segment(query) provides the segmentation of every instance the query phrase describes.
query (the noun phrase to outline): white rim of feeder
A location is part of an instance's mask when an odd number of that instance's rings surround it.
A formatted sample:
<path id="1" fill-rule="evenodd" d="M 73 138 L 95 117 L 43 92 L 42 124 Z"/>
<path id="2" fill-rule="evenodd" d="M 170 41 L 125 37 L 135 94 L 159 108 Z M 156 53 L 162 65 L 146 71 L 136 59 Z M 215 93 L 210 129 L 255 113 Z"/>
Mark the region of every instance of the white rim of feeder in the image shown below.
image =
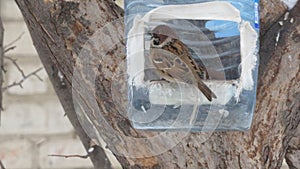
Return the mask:
<path id="1" fill-rule="evenodd" d="M 145 23 L 157 21 L 176 19 L 205 20 L 222 20 L 235 22 L 239 24 L 240 36 L 241 62 L 241 75 L 239 79 L 235 81 L 224 81 L 224 88 L 220 91 L 225 91 L 231 88 L 230 93 L 231 97 L 225 92 L 226 97 L 219 97 L 211 103 L 215 103 L 225 105 L 233 95 L 238 102 L 239 96 L 243 89 L 248 90 L 253 90 L 254 82 L 252 73 L 257 63 L 257 51 L 256 47 L 258 38 L 258 34 L 248 21 L 242 20 L 238 9 L 228 2 L 213 1 L 215 2 L 195 3 L 196 4 L 177 5 L 169 5 L 158 7 L 150 11 L 143 16 L 137 15 L 134 19 L 133 27 L 129 31 L 127 37 L 127 72 L 129 75 L 128 81 L 138 88 L 149 86 L 144 80 L 144 64 L 145 60 L 144 55 L 144 45 Z M 214 88 L 214 86 L 220 88 L 220 82 L 213 83 L 215 82 L 211 80 L 209 82 L 203 81 L 210 87 Z M 196 99 L 198 104 L 212 104 L 203 98 Z M 163 104 L 178 104 L 172 99 L 163 99 L 166 100 Z M 153 88 L 149 87 L 150 93 L 156 94 L 157 87 Z M 161 92 L 163 92 L 166 85 L 162 85 Z M 150 101 L 156 97 L 150 96 Z M 232 84 L 237 85 L 232 89 Z M 171 90 L 175 92 L 180 90 Z M 135 56 L 138 52 L 138 57 Z M 206 97 L 203 95 L 199 95 L 201 96 Z"/>

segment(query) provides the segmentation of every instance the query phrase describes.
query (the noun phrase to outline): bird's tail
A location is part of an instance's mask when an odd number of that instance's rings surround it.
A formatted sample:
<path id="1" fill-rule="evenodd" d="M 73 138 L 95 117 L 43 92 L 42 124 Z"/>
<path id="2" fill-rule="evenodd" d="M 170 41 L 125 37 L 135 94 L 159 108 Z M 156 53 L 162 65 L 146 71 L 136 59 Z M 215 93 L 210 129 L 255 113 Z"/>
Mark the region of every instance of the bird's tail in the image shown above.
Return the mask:
<path id="1" fill-rule="evenodd" d="M 210 88 L 208 88 L 208 86 L 202 81 L 198 81 L 198 87 L 200 90 L 205 96 L 209 101 L 212 101 L 213 98 L 217 98 L 215 94 L 212 92 Z"/>

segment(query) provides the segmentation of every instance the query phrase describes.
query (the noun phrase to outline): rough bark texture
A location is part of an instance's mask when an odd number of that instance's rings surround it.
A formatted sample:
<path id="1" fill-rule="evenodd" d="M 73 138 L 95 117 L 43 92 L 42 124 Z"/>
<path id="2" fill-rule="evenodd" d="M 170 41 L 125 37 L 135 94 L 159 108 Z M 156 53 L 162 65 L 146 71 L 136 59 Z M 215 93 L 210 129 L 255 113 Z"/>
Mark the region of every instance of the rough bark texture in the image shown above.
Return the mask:
<path id="1" fill-rule="evenodd" d="M 298 125 L 298 127 L 295 131 L 295 132 L 290 134 L 291 138 L 292 136 L 291 140 L 288 145 L 286 152 L 286 157 L 285 155 L 286 161 L 291 169 L 296 169 L 300 168 L 300 125 Z M 299 11 L 300 9 L 300 5 L 299 1 L 298 3 L 294 10 L 292 11 L 295 11 L 291 14 L 298 18 L 298 26 L 292 29 L 296 29 L 294 30 L 289 30 L 296 33 L 290 34 L 285 35 L 287 36 L 288 35 L 291 37 L 290 38 L 294 40 L 294 42 L 298 43 L 298 45 L 295 45 L 295 50 L 299 50 L 300 44 L 299 46 L 300 40 L 300 25 L 299 27 L 300 21 L 299 22 L 300 15 Z M 298 84 L 298 91 L 299 89 L 299 84 L 300 80 L 299 75 L 299 64 L 300 56 L 298 53 L 298 80 L 297 78 Z M 299 93 L 298 94 L 298 103 L 298 112 L 297 116 L 299 117 L 300 108 L 299 104 L 300 100 Z M 290 45 L 288 44 L 284 45 L 286 46 Z M 288 32 L 286 33 L 291 33 L 292 32 Z M 293 44 L 291 47 L 294 46 Z"/>
<path id="2" fill-rule="evenodd" d="M 124 37 L 123 33 L 124 25 L 122 21 L 122 11 L 110 1 L 102 0 L 67 1 L 59 0 L 55 1 L 45 0 L 17 0 L 29 28 L 35 45 L 41 59 L 51 79 L 69 118 L 86 147 L 90 146 L 90 139 L 97 139 L 97 132 L 101 133 L 101 137 L 106 141 L 107 147 L 113 151 L 124 168 L 280 168 L 292 137 L 297 138 L 295 135 L 300 119 L 299 113 L 300 87 L 299 81 L 300 77 L 299 69 L 300 61 L 300 18 L 298 12 L 300 8 L 299 3 L 290 15 L 294 19 L 293 24 L 288 20 L 284 21 L 284 26 L 280 27 L 276 22 L 284 13 L 287 8 L 277 1 L 261 0 L 262 16 L 261 59 L 259 83 L 257 94 L 257 103 L 252 126 L 250 132 L 216 132 L 203 143 L 204 133 L 191 133 L 170 150 L 156 156 L 148 157 L 150 147 L 155 148 L 166 141 L 161 139 L 154 145 L 149 142 L 145 144 L 132 140 L 128 141 L 128 137 L 133 138 L 146 138 L 160 134 L 155 132 L 147 132 L 137 131 L 131 127 L 129 121 L 125 118 L 126 112 L 126 87 L 125 77 L 120 75 L 125 71 Z M 75 109 L 94 120 L 86 123 L 90 133 L 85 133 L 78 120 Z M 96 169 L 101 168 L 103 150 L 99 148 L 100 155 L 94 152 L 91 157 Z M 121 155 L 125 152 L 137 153 L 145 156 L 145 158 L 131 158 Z M 83 104 L 74 108 L 72 94 Z M 57 75 L 58 69 L 64 76 L 65 87 L 61 85 L 61 80 Z M 277 47 L 274 46 L 278 30 L 281 34 Z M 74 68 L 84 71 L 73 77 Z M 80 90 L 70 88 L 73 81 L 73 86 L 79 86 Z M 178 136 L 183 133 L 167 133 Z M 95 113 L 97 108 L 101 109 L 99 114 Z M 95 130 L 87 124 L 94 124 Z M 289 158 L 289 164 L 296 164 Z M 83 52 L 85 57 L 78 60 Z M 293 155 L 293 151 L 289 151 L 289 156 Z M 93 104 L 96 98 L 96 108 Z M 90 58 L 87 62 L 84 58 Z M 86 82 L 82 86 L 81 81 Z M 88 41 L 93 37 L 93 41 Z"/>
<path id="3" fill-rule="evenodd" d="M 297 131 L 293 136 L 290 142 L 286 151 L 286 161 L 291 169 L 296 169 L 300 168 L 300 126 L 299 124 Z"/>
<path id="4" fill-rule="evenodd" d="M 260 9 L 261 21 L 260 19 L 261 25 L 261 34 L 265 34 L 268 30 L 274 24 L 276 24 L 276 22 L 285 12 L 287 8 L 286 9 L 286 5 L 283 4 L 282 1 L 274 0 L 261 0 L 260 3 Z"/>
<path id="5" fill-rule="evenodd" d="M 68 47 L 68 43 L 71 38 L 67 37 L 73 32 L 74 26 L 74 20 L 71 20 L 73 11 L 77 9 L 79 3 L 69 2 L 63 2 L 63 1 L 52 3 L 48 1 L 37 0 L 33 1 L 24 1 L 20 0 L 16 1 L 20 8 L 23 14 L 28 27 L 30 31 L 35 46 L 42 62 L 47 72 L 57 94 L 69 119 L 76 131 L 86 149 L 91 148 L 91 139 L 82 127 L 75 112 L 72 97 L 71 80 L 74 63 L 72 52 Z M 108 169 L 112 167 L 103 149 L 98 146 L 94 146 L 95 150 L 90 155 L 91 160 L 96 169 Z M 56 6 L 60 7 L 60 12 L 53 16 L 51 12 Z M 62 80 L 59 75 L 59 71 L 63 74 L 64 78 Z M 66 22 L 65 25 L 61 22 Z"/>

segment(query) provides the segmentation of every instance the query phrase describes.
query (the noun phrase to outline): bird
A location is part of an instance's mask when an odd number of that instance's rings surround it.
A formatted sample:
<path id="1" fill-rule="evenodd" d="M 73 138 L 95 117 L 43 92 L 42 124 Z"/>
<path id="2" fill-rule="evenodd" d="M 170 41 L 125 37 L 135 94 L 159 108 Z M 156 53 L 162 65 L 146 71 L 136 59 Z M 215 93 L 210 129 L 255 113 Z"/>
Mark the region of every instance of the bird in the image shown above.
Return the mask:
<path id="1" fill-rule="evenodd" d="M 188 47 L 183 42 L 179 40 L 175 30 L 173 30 L 170 26 L 166 25 L 157 25 L 154 29 L 150 30 L 151 39 L 150 44 L 150 53 L 149 58 L 156 70 L 158 75 L 160 78 L 169 82 L 178 82 L 178 81 L 194 85 L 203 93 L 206 98 L 210 101 L 214 98 L 216 99 L 217 97 L 206 84 L 202 81 L 209 78 L 207 71 L 204 66 L 199 66 L 192 57 Z"/>

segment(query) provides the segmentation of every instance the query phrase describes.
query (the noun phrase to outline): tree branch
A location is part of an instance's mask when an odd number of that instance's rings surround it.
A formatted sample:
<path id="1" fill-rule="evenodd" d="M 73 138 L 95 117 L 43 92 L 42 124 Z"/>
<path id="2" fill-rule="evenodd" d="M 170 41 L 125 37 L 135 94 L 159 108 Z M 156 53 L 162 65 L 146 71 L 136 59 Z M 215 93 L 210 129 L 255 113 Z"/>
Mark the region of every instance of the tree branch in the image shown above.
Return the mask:
<path id="1" fill-rule="evenodd" d="M 90 156 L 88 154 L 86 155 L 63 155 L 55 154 L 51 154 L 47 156 L 53 157 L 57 157 L 70 158 L 79 158 L 86 159 Z"/>
<path id="2" fill-rule="evenodd" d="M 32 72 L 26 75 L 24 73 L 21 68 L 20 70 L 18 71 L 20 71 L 22 75 L 22 79 L 17 82 L 14 82 L 11 84 L 2 88 L 2 91 L 4 91 L 12 87 L 17 86 L 21 86 L 19 87 L 23 88 L 22 83 L 23 85 L 23 82 L 32 76 L 38 77 L 37 78 L 41 81 L 42 81 L 44 80 L 40 77 L 39 77 L 37 73 L 43 69 L 43 67 L 39 68 Z M 18 65 L 16 66 L 19 68 L 20 68 Z"/>
<path id="3" fill-rule="evenodd" d="M 23 31 L 16 39 L 4 46 L 4 48 L 6 51 L 9 47 L 10 49 L 12 45 L 13 45 L 22 38 L 25 33 Z"/>
<path id="4" fill-rule="evenodd" d="M 74 60 L 67 58 L 73 54 L 75 55 L 79 51 L 73 52 L 67 49 L 72 44 L 65 44 L 64 40 L 68 41 L 69 38 L 65 38 L 64 32 L 61 26 L 64 25 L 60 21 L 64 22 L 64 16 L 68 14 L 71 18 L 72 11 L 78 7 L 78 3 L 71 1 L 51 1 L 33 0 L 29 1 L 25 0 L 16 0 L 17 3 L 24 17 L 31 34 L 31 36 L 40 58 L 47 72 L 55 90 L 66 113 L 66 114 L 87 151 L 89 151 L 91 139 L 89 136 L 97 134 L 92 132 L 88 133 L 83 129 L 81 124 L 75 111 L 72 95 L 72 87 L 70 83 L 71 78 L 68 73 L 72 74 L 73 61 Z M 95 168 L 100 169 L 110 169 L 111 165 L 105 153 L 101 146 L 95 146 L 94 152 L 90 153 L 90 158 L 92 161 Z M 95 8 L 101 7 L 102 6 L 97 6 L 103 2 L 93 0 L 91 1 L 85 1 L 86 4 L 93 4 Z M 62 86 L 60 77 L 57 72 L 61 72 L 64 77 L 65 85 Z M 79 24 L 78 26 L 74 25 L 74 28 L 79 28 L 76 34 L 78 34 L 81 29 Z M 65 62 L 60 62 L 62 57 Z M 54 9 L 52 13 L 50 9 Z"/>
<path id="5" fill-rule="evenodd" d="M 41 81 L 43 81 L 44 80 L 40 77 L 39 77 L 37 73 L 41 70 L 42 70 L 42 68 L 38 68 L 38 69 L 32 72 L 27 75 L 26 76 L 24 72 L 17 62 L 17 59 L 14 59 L 10 57 L 6 56 L 5 57 L 5 53 L 10 52 L 8 51 L 12 50 L 16 48 L 16 46 L 11 46 L 13 45 L 22 38 L 22 37 L 24 33 L 21 33 L 17 38 L 10 43 L 4 47 L 4 51 L 1 58 L 3 59 L 3 58 L 8 60 L 12 62 L 12 63 L 17 69 L 20 73 L 22 77 L 22 79 L 17 82 L 12 82 L 14 83 L 7 85 L 9 86 L 2 87 L 2 85 L 1 84 L 2 92 L 8 89 L 9 88 L 16 86 L 21 86 L 19 87 L 23 88 L 22 83 L 23 85 L 23 82 L 32 76 L 34 76 L 40 80 Z M 1 67 L 5 73 L 5 70 L 3 66 L 3 64 L 1 64 Z"/>

